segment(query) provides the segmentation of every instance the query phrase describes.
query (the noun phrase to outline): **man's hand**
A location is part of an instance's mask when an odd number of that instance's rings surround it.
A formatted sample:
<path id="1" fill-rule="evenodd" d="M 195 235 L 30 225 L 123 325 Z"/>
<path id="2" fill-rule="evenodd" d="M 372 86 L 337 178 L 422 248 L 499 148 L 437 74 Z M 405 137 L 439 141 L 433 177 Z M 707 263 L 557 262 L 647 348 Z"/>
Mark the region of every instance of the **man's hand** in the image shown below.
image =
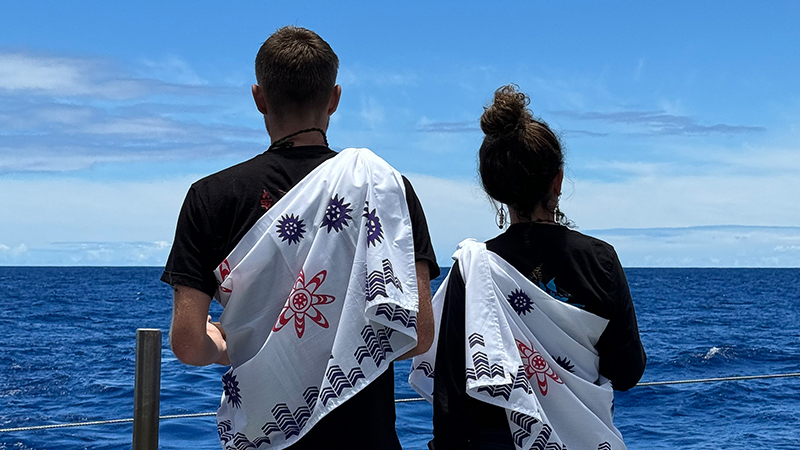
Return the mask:
<path id="1" fill-rule="evenodd" d="M 186 364 L 200 366 L 216 363 L 225 365 L 229 364 L 224 331 L 219 327 L 211 323 L 208 314 L 211 297 L 199 290 L 183 286 L 175 286 L 172 324 L 170 330 L 170 342 L 173 352 L 180 361 Z"/>
<path id="2" fill-rule="evenodd" d="M 206 333 L 211 339 L 222 353 L 221 358 L 213 362 L 222 365 L 231 365 L 227 355 L 227 350 L 226 335 L 220 323 L 211 321 L 211 316 L 209 315 L 207 319 Z"/>

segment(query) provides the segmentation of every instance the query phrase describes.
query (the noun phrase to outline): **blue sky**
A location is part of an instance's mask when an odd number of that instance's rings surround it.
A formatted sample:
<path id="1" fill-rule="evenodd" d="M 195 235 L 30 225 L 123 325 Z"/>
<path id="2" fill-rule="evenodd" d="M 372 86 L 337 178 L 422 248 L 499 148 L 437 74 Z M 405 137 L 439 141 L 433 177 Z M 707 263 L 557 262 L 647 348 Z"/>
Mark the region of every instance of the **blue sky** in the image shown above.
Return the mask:
<path id="1" fill-rule="evenodd" d="M 513 81 L 532 97 L 531 108 L 563 136 L 568 163 L 563 209 L 581 230 L 613 243 L 626 266 L 800 266 L 800 212 L 796 197 L 800 189 L 800 61 L 795 54 L 800 37 L 800 3 L 771 1 L 768 8 L 744 2 L 350 2 L 6 2 L 0 21 L 0 265 L 160 265 L 165 262 L 182 198 L 192 181 L 262 152 L 269 142 L 249 93 L 255 53 L 271 32 L 285 24 L 312 28 L 330 43 L 341 59 L 342 102 L 332 121 L 328 139 L 334 148 L 370 147 L 410 178 L 424 204 L 440 263 L 447 265 L 453 246 L 463 237 L 489 238 L 497 233 L 493 210 L 475 183 L 476 151 L 482 139 L 477 120 L 495 88 Z"/>

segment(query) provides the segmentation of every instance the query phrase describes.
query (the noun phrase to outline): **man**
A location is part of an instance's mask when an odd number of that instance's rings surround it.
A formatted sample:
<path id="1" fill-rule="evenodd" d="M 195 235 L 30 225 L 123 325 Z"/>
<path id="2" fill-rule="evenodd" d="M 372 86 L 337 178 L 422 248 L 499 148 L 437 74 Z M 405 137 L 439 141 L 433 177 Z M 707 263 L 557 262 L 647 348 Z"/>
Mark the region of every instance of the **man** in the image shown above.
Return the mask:
<path id="1" fill-rule="evenodd" d="M 180 214 L 172 250 L 161 279 L 174 287 L 174 306 L 170 337 L 172 349 L 179 360 L 189 365 L 229 364 L 224 330 L 209 321 L 209 306 L 218 286 L 214 271 L 260 217 L 316 167 L 338 154 L 328 148 L 326 134 L 330 117 L 337 109 L 342 89 L 335 83 L 339 59 L 328 44 L 311 30 L 290 26 L 278 30 L 261 46 L 256 59 L 257 84 L 252 85 L 252 94 L 257 108 L 262 115 L 272 144 L 267 151 L 249 160 L 198 181 L 189 190 Z M 388 370 L 376 380 L 323 418 L 291 448 L 400 449 L 395 427 L 393 370 Z M 433 317 L 430 304 L 430 280 L 439 274 L 423 211 L 410 183 L 403 177 L 413 236 L 416 274 L 419 294 L 419 311 L 417 317 L 418 346 L 401 357 L 407 358 L 425 352 L 433 341 Z"/>

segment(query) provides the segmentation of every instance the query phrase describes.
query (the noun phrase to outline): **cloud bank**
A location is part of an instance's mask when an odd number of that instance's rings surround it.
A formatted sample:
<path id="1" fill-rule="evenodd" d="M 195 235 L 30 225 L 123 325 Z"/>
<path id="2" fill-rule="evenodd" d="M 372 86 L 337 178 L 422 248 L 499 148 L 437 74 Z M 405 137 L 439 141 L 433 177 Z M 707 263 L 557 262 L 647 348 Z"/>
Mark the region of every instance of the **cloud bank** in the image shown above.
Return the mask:
<path id="1" fill-rule="evenodd" d="M 171 244 L 165 241 L 154 242 L 55 242 L 42 247 L 28 248 L 23 244 L 18 247 L 13 248 L 0 244 L 0 266 L 149 266 L 163 266 L 166 262 Z"/>
<path id="2" fill-rule="evenodd" d="M 731 135 L 755 133 L 766 131 L 765 127 L 744 125 L 733 125 L 720 123 L 709 125 L 703 125 L 694 118 L 687 116 L 669 114 L 664 111 L 637 111 L 633 110 L 613 112 L 583 112 L 563 110 L 557 110 L 554 114 L 582 121 L 602 122 L 608 124 L 621 124 L 634 126 L 633 132 L 652 135 L 669 135 L 692 136 L 718 134 L 723 135 Z"/>
<path id="3" fill-rule="evenodd" d="M 237 155 L 252 155 L 254 149 L 264 148 L 268 138 L 256 116 L 248 115 L 253 127 L 242 126 L 238 116 L 245 109 L 246 87 L 214 86 L 192 74 L 186 63 L 174 58 L 162 63 L 144 62 L 140 71 L 175 81 L 166 81 L 137 74 L 135 70 L 122 70 L 106 60 L 35 55 L 16 53 L 0 53 L 0 173 L 51 172 L 75 171 L 103 163 L 178 160 Z"/>
<path id="4" fill-rule="evenodd" d="M 716 226 L 699 227 L 590 230 L 585 233 L 613 244 L 624 267 L 800 267 L 800 227 Z"/>

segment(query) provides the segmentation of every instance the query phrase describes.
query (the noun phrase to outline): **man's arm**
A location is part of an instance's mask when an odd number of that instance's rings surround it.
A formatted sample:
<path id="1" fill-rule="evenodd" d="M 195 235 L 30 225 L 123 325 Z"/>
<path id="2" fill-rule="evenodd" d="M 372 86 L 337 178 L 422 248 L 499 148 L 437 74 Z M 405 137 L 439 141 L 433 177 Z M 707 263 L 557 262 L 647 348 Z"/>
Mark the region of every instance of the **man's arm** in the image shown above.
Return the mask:
<path id="1" fill-rule="evenodd" d="M 432 344 L 435 332 L 434 319 L 431 302 L 431 296 L 429 263 L 423 260 L 415 263 L 418 292 L 419 298 L 417 318 L 417 337 L 418 341 L 417 346 L 400 357 L 399 359 L 407 359 L 426 352 Z"/>
<path id="2" fill-rule="evenodd" d="M 172 320 L 170 331 L 170 342 L 173 352 L 180 361 L 188 365 L 202 366 L 214 363 L 225 365 L 230 364 L 228 358 L 225 338 L 220 328 L 210 322 L 209 309 L 211 297 L 199 290 L 184 286 L 176 285 L 174 292 L 174 302 Z"/>

